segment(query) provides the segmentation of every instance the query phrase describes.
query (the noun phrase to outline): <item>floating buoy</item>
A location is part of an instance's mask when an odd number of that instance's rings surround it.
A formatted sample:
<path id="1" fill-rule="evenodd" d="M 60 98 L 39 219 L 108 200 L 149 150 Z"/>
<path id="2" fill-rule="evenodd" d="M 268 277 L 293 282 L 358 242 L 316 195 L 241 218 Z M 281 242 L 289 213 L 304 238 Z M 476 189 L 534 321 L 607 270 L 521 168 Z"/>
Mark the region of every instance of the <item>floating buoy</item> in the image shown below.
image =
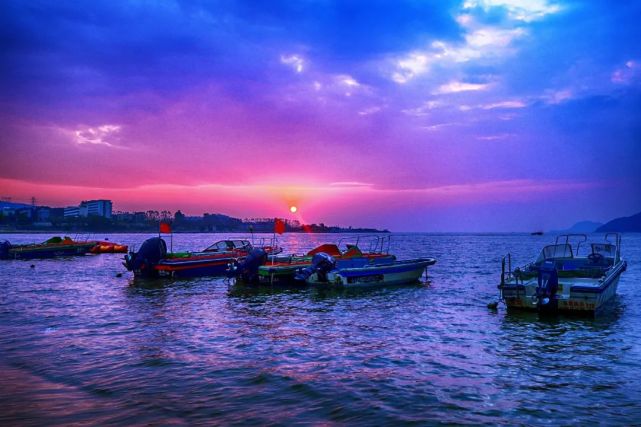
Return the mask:
<path id="1" fill-rule="evenodd" d="M 117 272 L 116 277 L 120 278 L 118 277 L 122 277 L 122 273 L 118 273 Z"/>
<path id="2" fill-rule="evenodd" d="M 488 309 L 495 310 L 499 309 L 498 308 L 498 301 L 494 301 L 487 304 Z"/>
<path id="3" fill-rule="evenodd" d="M 35 268 L 35 266 L 36 265 L 32 264 L 31 263 L 30 268 Z"/>

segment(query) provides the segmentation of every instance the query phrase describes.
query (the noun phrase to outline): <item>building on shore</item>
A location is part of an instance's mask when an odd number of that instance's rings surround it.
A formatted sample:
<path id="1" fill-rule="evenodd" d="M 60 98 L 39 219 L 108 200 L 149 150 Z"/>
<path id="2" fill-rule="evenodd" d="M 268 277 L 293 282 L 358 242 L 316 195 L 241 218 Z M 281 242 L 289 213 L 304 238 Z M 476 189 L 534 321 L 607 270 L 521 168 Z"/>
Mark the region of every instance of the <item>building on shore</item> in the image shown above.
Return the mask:
<path id="1" fill-rule="evenodd" d="M 86 216 L 94 215 L 106 218 L 111 218 L 112 214 L 112 202 L 109 200 L 93 200 L 89 201 L 85 201 L 81 202 L 80 207 L 86 209 Z"/>
<path id="2" fill-rule="evenodd" d="M 79 206 L 72 206 L 64 208 L 64 217 L 67 218 L 73 217 L 77 218 L 80 217 L 97 216 L 109 219 L 112 217 L 112 202 L 109 200 L 91 200 L 89 201 L 82 201 Z"/>

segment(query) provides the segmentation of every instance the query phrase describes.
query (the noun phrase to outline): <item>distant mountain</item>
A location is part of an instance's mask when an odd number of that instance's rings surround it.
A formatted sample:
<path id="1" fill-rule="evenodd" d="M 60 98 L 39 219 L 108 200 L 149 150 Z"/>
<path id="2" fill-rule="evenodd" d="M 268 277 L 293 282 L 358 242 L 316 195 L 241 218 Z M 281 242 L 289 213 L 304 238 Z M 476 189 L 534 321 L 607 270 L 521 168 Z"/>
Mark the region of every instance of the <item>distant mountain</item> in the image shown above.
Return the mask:
<path id="1" fill-rule="evenodd" d="M 602 223 L 591 221 L 580 221 L 575 224 L 566 231 L 580 233 L 590 233 L 594 232 L 604 224 Z"/>
<path id="2" fill-rule="evenodd" d="M 592 233 L 596 231 L 600 227 L 604 224 L 602 223 L 590 221 L 581 221 L 576 223 L 572 226 L 566 229 L 560 230 L 554 230 L 549 232 L 553 234 L 556 233 Z"/>
<path id="3" fill-rule="evenodd" d="M 600 232 L 641 232 L 641 212 L 631 216 L 625 217 L 617 218 L 607 223 L 600 227 L 595 231 Z"/>

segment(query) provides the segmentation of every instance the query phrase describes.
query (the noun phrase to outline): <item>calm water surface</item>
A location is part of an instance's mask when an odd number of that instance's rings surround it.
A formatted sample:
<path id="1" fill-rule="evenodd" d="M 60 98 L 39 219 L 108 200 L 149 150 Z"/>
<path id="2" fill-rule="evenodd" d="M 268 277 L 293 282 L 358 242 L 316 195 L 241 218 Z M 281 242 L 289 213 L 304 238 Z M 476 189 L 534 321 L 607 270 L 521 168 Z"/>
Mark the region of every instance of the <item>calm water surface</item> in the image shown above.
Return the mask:
<path id="1" fill-rule="evenodd" d="M 630 425 L 641 421 L 641 234 L 623 235 L 623 254 L 630 264 L 620 283 L 612 313 L 596 319 L 557 318 L 541 319 L 535 314 L 507 314 L 502 306 L 496 313 L 487 309 L 487 303 L 496 299 L 501 255 L 510 250 L 519 264 L 531 260 L 553 237 L 510 234 L 485 235 L 413 234 L 394 236 L 392 250 L 400 258 L 435 256 L 439 262 L 430 269 L 430 284 L 352 291 L 302 289 L 242 288 L 214 278 L 136 283 L 121 264 L 121 255 L 89 256 L 55 260 L 0 261 L 0 425 L 67 425 L 71 423 L 168 424 L 398 424 L 479 423 L 519 425 L 599 424 Z M 280 240 L 286 251 L 300 253 L 322 242 L 336 241 L 337 235 L 286 234 Z M 237 235 L 183 234 L 174 236 L 174 250 L 204 248 L 217 239 Z M 94 236 L 138 247 L 147 236 L 139 234 Z M 12 243 L 43 241 L 47 235 L 4 235 Z"/>

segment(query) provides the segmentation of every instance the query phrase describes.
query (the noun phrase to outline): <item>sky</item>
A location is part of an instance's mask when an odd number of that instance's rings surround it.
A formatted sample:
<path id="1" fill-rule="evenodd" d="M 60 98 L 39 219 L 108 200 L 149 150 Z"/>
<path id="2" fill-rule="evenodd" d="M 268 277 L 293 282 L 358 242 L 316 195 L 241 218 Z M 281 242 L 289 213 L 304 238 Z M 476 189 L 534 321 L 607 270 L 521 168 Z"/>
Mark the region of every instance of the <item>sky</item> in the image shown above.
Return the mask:
<path id="1" fill-rule="evenodd" d="M 179 209 L 186 214 L 222 213 L 238 217 L 282 217 L 310 223 L 386 228 L 395 231 L 531 231 L 563 228 L 581 220 L 604 221 L 641 212 L 641 2 L 514 0 L 332 1 L 328 0 L 218 1 L 0 1 L 0 197 L 52 206 L 77 205 L 82 199 L 111 198 L 117 211 Z"/>

